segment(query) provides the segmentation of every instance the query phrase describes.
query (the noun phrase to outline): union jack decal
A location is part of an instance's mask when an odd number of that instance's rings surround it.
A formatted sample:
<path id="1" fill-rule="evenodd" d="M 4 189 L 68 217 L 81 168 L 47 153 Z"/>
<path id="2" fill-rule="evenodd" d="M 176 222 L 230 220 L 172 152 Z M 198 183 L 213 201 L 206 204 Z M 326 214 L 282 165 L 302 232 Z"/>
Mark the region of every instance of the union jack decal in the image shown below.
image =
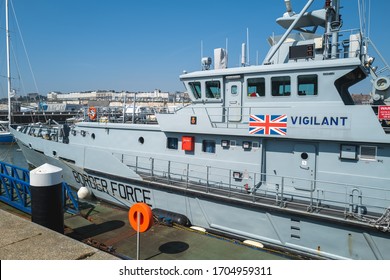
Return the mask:
<path id="1" fill-rule="evenodd" d="M 283 136 L 287 134 L 287 115 L 250 115 L 249 126 L 249 134 L 272 135 L 283 135 Z"/>

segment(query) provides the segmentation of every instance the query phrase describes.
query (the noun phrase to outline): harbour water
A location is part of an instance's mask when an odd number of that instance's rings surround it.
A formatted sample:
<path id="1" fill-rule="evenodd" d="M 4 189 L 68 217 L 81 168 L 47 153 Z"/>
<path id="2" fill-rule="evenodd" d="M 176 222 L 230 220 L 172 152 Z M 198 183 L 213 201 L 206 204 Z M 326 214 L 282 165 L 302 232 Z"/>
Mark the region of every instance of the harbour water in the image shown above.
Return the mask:
<path id="1" fill-rule="evenodd" d="M 23 168 L 28 168 L 28 165 L 26 160 L 21 151 L 16 143 L 12 143 L 14 144 L 8 144 L 0 145 L 0 161 L 8 163 Z"/>

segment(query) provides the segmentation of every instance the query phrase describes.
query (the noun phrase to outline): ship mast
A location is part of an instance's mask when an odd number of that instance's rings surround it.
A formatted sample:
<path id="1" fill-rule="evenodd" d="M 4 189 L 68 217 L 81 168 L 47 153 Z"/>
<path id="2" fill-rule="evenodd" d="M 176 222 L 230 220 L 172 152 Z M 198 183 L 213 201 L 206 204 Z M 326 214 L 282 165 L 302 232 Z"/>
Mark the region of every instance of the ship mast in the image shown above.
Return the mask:
<path id="1" fill-rule="evenodd" d="M 5 17 L 6 21 L 6 43 L 7 63 L 7 85 L 8 105 L 8 126 L 12 125 L 11 124 L 11 87 L 10 58 L 10 43 L 9 24 L 9 15 L 8 11 L 9 9 L 8 5 L 10 0 L 6 0 L 5 3 L 5 9 L 6 13 Z"/>
<path id="2" fill-rule="evenodd" d="M 281 39 L 279 41 L 273 48 L 272 52 L 266 56 L 265 61 L 270 64 L 271 60 L 276 53 L 287 38 L 288 36 L 295 27 L 296 25 L 303 16 L 304 14 L 308 9 L 314 1 L 315 0 L 309 0 L 299 14 L 298 14 L 293 22 L 285 32 Z M 291 13 L 292 10 L 290 1 L 286 0 L 285 1 L 286 5 L 287 13 Z"/>

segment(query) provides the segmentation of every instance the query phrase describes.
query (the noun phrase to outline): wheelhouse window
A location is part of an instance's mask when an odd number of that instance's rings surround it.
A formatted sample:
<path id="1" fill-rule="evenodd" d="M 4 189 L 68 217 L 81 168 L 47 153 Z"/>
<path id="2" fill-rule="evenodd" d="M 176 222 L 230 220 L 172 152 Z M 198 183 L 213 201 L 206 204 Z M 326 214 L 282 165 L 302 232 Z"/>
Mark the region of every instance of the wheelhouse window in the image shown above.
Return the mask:
<path id="1" fill-rule="evenodd" d="M 201 83 L 199 82 L 189 82 L 189 84 L 191 91 L 193 94 L 196 100 L 197 99 L 201 98 Z"/>
<path id="2" fill-rule="evenodd" d="M 221 88 L 220 81 L 207 81 L 206 84 L 206 98 L 215 99 L 220 99 L 221 95 Z"/>
<path id="3" fill-rule="evenodd" d="M 265 96 L 265 79 L 263 78 L 251 78 L 247 80 L 247 93 L 248 97 L 261 97 Z"/>
<path id="4" fill-rule="evenodd" d="M 167 140 L 167 148 L 170 149 L 177 150 L 178 148 L 178 138 L 170 137 L 168 137 Z"/>
<path id="5" fill-rule="evenodd" d="M 208 153 L 215 153 L 216 142 L 212 140 L 203 140 L 202 143 L 202 151 Z"/>
<path id="6" fill-rule="evenodd" d="M 283 76 L 281 77 L 275 77 L 271 78 L 272 90 L 272 96 L 290 96 L 291 94 L 291 78 L 288 76 Z"/>
<path id="7" fill-rule="evenodd" d="M 313 96 L 318 94 L 318 76 L 316 75 L 300 75 L 302 76 L 298 76 L 298 95 L 301 96 Z"/>

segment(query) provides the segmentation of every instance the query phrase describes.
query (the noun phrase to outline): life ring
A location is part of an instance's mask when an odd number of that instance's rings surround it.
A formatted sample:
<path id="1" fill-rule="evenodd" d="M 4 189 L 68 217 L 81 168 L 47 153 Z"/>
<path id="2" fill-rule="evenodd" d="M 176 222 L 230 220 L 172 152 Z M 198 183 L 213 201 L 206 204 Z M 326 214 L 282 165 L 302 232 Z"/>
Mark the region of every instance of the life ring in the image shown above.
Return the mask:
<path id="1" fill-rule="evenodd" d="M 94 107 L 92 106 L 88 108 L 88 115 L 90 120 L 95 120 L 97 116 L 97 109 Z"/>
<path id="2" fill-rule="evenodd" d="M 150 229 L 153 223 L 153 214 L 151 208 L 145 203 L 137 203 L 132 206 L 131 207 L 128 213 L 128 217 L 130 224 L 135 231 L 138 231 L 138 212 L 140 216 L 139 227 L 139 232 L 145 232 Z"/>

